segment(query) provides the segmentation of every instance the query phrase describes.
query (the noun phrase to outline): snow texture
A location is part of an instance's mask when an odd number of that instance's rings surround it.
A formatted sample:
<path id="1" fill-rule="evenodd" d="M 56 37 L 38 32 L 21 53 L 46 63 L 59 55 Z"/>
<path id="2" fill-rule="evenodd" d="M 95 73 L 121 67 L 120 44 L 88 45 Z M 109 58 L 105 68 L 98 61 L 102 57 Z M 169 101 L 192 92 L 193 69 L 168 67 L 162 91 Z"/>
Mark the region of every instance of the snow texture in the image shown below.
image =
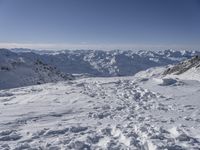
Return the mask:
<path id="1" fill-rule="evenodd" d="M 160 150 L 165 149 L 174 150 L 185 149 L 196 150 L 200 148 L 200 105 L 199 101 L 200 89 L 199 82 L 194 80 L 184 80 L 173 78 L 177 82 L 161 85 L 159 80 L 155 80 L 155 76 L 149 76 L 149 70 L 142 73 L 143 77 L 134 76 L 130 77 L 92 78 L 79 79 L 75 80 L 56 83 L 51 83 L 14 89 L 0 90 L 0 145 L 1 149 L 13 149 L 17 150 L 26 149 L 46 149 L 50 150 L 61 149 L 73 149 L 77 150 L 88 149 L 125 149 Z M 157 78 L 163 79 L 161 69 L 151 69 L 151 73 L 157 74 Z M 147 78 L 143 81 L 145 74 Z"/>
<path id="2" fill-rule="evenodd" d="M 0 149 L 5 150 L 66 150 L 70 149 L 77 150 L 103 149 L 108 150 L 128 149 L 133 150 L 200 150 L 200 105 L 199 101 L 200 91 L 200 80 L 197 75 L 196 78 L 190 78 L 196 73 L 193 66 L 180 74 L 165 74 L 167 67 L 156 67 L 139 72 L 133 76 L 119 77 L 94 77 L 63 81 L 31 86 L 0 90 Z M 24 66 L 27 61 L 24 56 L 20 61 Z M 14 53 L 6 51 L 6 55 L 9 57 Z M 185 76 L 189 70 L 190 77 Z M 4 68 L 1 72 L 8 70 Z M 20 55 L 15 53 L 17 58 Z M 116 63 L 113 59 L 111 63 Z M 1 61 L 6 57 L 2 57 Z"/>

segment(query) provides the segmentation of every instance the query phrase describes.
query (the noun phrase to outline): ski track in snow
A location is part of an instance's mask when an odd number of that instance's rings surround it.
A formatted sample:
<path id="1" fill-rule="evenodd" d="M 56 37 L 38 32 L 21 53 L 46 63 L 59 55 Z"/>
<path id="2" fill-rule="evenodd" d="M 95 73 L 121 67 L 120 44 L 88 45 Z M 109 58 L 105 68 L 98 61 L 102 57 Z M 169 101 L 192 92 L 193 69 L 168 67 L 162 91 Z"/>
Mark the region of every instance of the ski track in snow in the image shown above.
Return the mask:
<path id="1" fill-rule="evenodd" d="M 162 94 L 169 88 L 154 85 L 155 89 L 150 86 L 154 84 L 146 84 L 151 81 L 139 82 L 135 77 L 117 77 L 115 78 L 90 78 L 64 82 L 25 87 L 7 90 L 0 90 L 0 149 L 5 150 L 13 149 L 16 150 L 26 149 L 33 150 L 48 150 L 73 149 L 77 150 L 88 149 L 132 149 L 130 150 L 139 149 L 143 150 L 166 149 L 172 150 L 191 149 L 200 149 L 200 110 L 198 105 L 186 104 L 179 102 L 188 94 L 175 86 L 169 89 L 177 91 L 178 95 L 170 95 Z M 200 87 L 196 86 L 191 93 L 200 92 Z M 198 96 L 192 98 L 197 101 Z"/>

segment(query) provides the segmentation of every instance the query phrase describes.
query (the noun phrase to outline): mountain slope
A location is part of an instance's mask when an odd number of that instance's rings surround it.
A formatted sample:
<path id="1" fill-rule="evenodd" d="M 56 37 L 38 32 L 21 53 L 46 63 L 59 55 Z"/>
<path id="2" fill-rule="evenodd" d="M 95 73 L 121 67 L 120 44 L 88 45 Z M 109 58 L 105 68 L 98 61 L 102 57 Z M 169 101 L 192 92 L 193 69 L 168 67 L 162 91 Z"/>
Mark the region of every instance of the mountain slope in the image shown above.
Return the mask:
<path id="1" fill-rule="evenodd" d="M 195 55 L 200 53 L 196 51 L 178 51 L 168 50 L 156 52 L 148 51 L 140 51 L 136 52 L 130 51 L 125 51 L 115 50 L 111 51 L 89 50 L 81 50 L 69 51 L 71 50 L 51 52 L 45 51 L 39 51 L 27 50 L 27 53 L 25 50 L 21 51 L 18 48 L 17 53 L 28 60 L 34 61 L 39 58 L 43 62 L 52 66 L 54 66 L 61 71 L 65 73 L 76 74 L 89 74 L 93 76 L 122 76 L 133 75 L 141 70 L 145 70 L 151 67 L 162 66 L 170 64 L 174 64 L 186 59 L 190 58 Z M 16 51 L 15 49 L 11 51 Z"/>
<path id="2" fill-rule="evenodd" d="M 74 78 L 72 76 L 62 73 L 55 68 L 43 63 L 39 60 L 33 61 L 35 62 L 27 61 L 22 57 L 17 54 L 11 52 L 6 50 L 3 51 L 0 51 L 0 58 L 1 56 L 0 63 L 0 89 L 9 88 L 13 88 L 23 86 L 39 84 L 51 82 L 61 81 L 70 79 Z"/>
<path id="3" fill-rule="evenodd" d="M 156 52 L 146 51 L 140 51 L 136 52 L 130 51 L 122 51 L 118 50 L 108 51 L 81 50 L 73 51 L 65 50 L 67 51 L 41 51 L 21 49 L 13 49 L 12 51 L 5 49 L 0 49 L 0 88 L 10 88 L 31 85 L 44 83 L 51 82 L 60 81 L 73 78 L 70 74 L 74 74 L 79 77 L 84 76 L 106 77 L 121 76 L 128 76 L 133 75 L 138 72 L 153 67 L 159 66 L 163 66 L 176 63 L 192 57 L 200 52 L 186 51 L 178 51 L 168 50 Z"/>
<path id="4" fill-rule="evenodd" d="M 183 79 L 196 80 L 200 81 L 200 57 L 198 56 L 196 56 L 191 59 L 184 61 L 176 65 L 170 67 L 164 71 L 163 75 L 170 76 L 172 76 Z"/>
<path id="5" fill-rule="evenodd" d="M 200 148 L 200 102 L 199 104 L 200 89 L 199 82 L 195 81 L 173 79 L 178 82 L 164 85 L 154 79 L 156 78 L 161 80 L 165 78 L 162 74 L 165 68 L 153 68 L 142 72 L 139 76 L 125 77 L 99 78 L 88 78 L 56 83 L 46 84 L 21 88 L 0 91 L 0 149 L 46 149 L 50 150 L 59 149 L 72 149 L 77 150 L 88 149 L 117 149 L 150 150 L 180 150 L 185 149 L 196 150 Z"/>

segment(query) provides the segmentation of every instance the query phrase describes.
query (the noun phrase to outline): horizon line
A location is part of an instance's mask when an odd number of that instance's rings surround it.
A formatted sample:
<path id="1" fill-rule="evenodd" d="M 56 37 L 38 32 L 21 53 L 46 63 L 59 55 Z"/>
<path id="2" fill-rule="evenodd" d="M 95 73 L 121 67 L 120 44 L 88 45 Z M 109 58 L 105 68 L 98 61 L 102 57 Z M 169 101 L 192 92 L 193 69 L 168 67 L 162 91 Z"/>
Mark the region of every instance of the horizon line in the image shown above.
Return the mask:
<path id="1" fill-rule="evenodd" d="M 5 42 L 0 42 L 0 48 L 12 49 L 19 48 L 23 49 L 42 50 L 47 50 L 51 51 L 52 50 L 161 50 L 165 49 L 184 50 L 196 50 L 200 49 L 200 46 L 198 45 L 192 45 L 194 46 L 189 45 L 171 44 L 164 44 L 160 45 L 156 44 L 89 44 L 85 42 L 83 43 L 74 44 L 68 43 L 23 43 Z"/>

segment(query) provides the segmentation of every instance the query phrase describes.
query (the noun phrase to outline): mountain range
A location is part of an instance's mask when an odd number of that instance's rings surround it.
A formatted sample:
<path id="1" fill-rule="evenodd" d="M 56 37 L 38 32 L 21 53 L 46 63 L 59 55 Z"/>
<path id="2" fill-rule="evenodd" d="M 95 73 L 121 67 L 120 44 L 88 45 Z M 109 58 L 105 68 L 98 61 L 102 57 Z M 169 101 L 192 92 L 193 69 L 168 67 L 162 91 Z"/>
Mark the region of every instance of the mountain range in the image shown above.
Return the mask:
<path id="1" fill-rule="evenodd" d="M 126 76 L 130 76 L 135 74 L 140 71 L 145 70 L 152 67 L 165 66 L 171 64 L 175 64 L 187 59 L 191 58 L 196 55 L 200 55 L 198 51 L 176 51 L 172 50 L 158 51 L 157 52 L 151 51 L 145 51 L 143 50 L 135 52 L 133 51 L 127 51 L 115 50 L 111 51 L 93 50 L 81 50 L 45 51 L 41 51 L 25 49 L 0 49 L 0 89 L 7 88 L 31 85 L 65 80 L 72 79 L 76 77 L 87 77 L 91 76 L 96 77 L 103 77 Z"/>
<path id="2" fill-rule="evenodd" d="M 13 51 L 15 50 L 0 50 L 0 81 L 1 85 L 0 96 L 0 149 L 5 150 L 13 149 L 14 150 L 60 150 L 64 149 L 83 150 L 94 150 L 98 149 L 113 150 L 125 149 L 136 150 L 200 150 L 200 105 L 199 101 L 200 91 L 200 66 L 199 51 L 175 51 L 169 50 L 157 52 L 140 51 L 136 52 L 128 51 L 81 51 L 39 52 L 23 50 Z"/>

